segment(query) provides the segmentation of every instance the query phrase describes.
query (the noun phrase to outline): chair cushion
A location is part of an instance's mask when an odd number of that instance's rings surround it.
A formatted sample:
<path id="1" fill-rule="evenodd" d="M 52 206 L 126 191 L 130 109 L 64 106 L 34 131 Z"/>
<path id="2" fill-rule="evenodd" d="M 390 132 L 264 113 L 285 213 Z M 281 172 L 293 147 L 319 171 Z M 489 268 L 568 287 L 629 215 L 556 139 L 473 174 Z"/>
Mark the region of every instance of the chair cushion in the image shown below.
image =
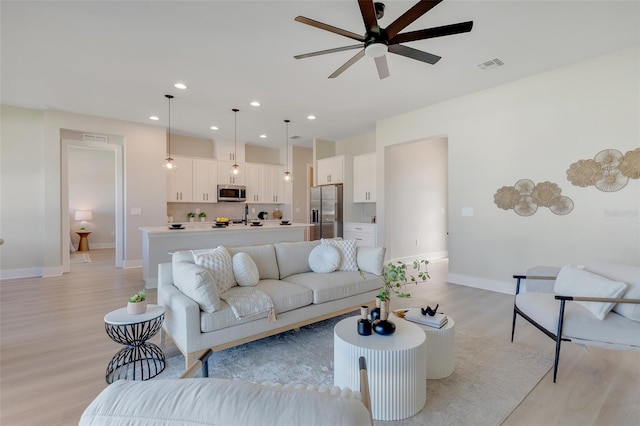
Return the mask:
<path id="1" fill-rule="evenodd" d="M 218 246 L 217 248 L 203 253 L 194 253 L 193 257 L 196 265 L 202 266 L 210 272 L 214 279 L 218 290 L 218 294 L 224 293 L 230 288 L 236 285 L 235 278 L 233 272 L 232 258 L 224 246 Z"/>
<path id="2" fill-rule="evenodd" d="M 592 260 L 585 265 L 585 270 L 613 280 L 620 281 L 629 285 L 623 297 L 626 299 L 640 299 L 640 267 L 636 266 L 620 264 L 596 260 Z M 625 304 L 620 303 L 613 306 L 613 311 L 618 313 L 629 319 L 636 321 L 640 321 L 640 304 L 625 303 Z"/>
<path id="3" fill-rule="evenodd" d="M 340 252 L 341 261 L 338 270 L 341 271 L 358 271 L 358 268 L 356 254 L 356 240 L 321 239 L 321 244 L 327 244 L 335 247 Z"/>
<path id="4" fill-rule="evenodd" d="M 320 241 L 317 240 L 313 241 L 289 242 L 276 243 L 274 246 L 280 275 L 280 280 L 294 274 L 302 273 L 311 271 L 308 260 L 310 252 L 318 245 L 320 244 Z"/>
<path id="5" fill-rule="evenodd" d="M 563 266 L 556 279 L 554 286 L 554 290 L 555 294 L 569 296 L 599 297 L 610 298 L 617 298 L 622 296 L 627 288 L 627 284 L 617 281 L 613 281 L 598 275 L 570 266 Z M 588 302 L 578 301 L 575 302 L 583 306 L 599 319 L 603 320 L 613 307 L 615 303 Z"/>
<path id="6" fill-rule="evenodd" d="M 246 253 L 252 258 L 256 265 L 258 270 L 260 279 L 279 279 L 279 273 L 278 266 L 275 255 L 275 250 L 273 244 L 265 244 L 263 245 L 236 247 L 228 247 L 228 251 L 232 256 L 240 252 Z"/>
<path id="7" fill-rule="evenodd" d="M 313 272 L 320 273 L 329 273 L 335 271 L 340 264 L 341 260 L 340 254 L 336 248 L 327 244 L 321 244 L 317 246 L 310 252 L 308 260 L 309 266 Z"/>
<path id="8" fill-rule="evenodd" d="M 240 252 L 233 255 L 232 259 L 234 275 L 235 279 L 239 286 L 255 286 L 259 280 L 259 273 L 256 265 L 252 258 L 246 253 Z"/>

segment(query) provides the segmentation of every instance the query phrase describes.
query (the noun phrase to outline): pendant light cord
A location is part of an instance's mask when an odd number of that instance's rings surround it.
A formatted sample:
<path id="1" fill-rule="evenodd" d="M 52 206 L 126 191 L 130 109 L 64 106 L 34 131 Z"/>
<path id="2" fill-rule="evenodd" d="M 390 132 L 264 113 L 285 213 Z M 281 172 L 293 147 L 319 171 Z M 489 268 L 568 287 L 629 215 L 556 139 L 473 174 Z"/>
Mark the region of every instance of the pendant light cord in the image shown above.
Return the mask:
<path id="1" fill-rule="evenodd" d="M 286 124 L 286 168 L 288 173 L 289 169 L 289 158 L 288 145 L 288 141 L 289 137 L 288 136 L 288 128 L 290 120 L 284 120 Z"/>
<path id="2" fill-rule="evenodd" d="M 168 158 L 171 158 L 171 125 L 170 127 L 171 119 L 171 99 L 175 98 L 174 97 L 173 95 L 166 94 L 165 96 L 168 100 L 168 152 Z"/>
<path id="3" fill-rule="evenodd" d="M 231 110 L 234 112 L 234 164 L 237 164 L 237 113 L 240 110 L 235 108 Z"/>

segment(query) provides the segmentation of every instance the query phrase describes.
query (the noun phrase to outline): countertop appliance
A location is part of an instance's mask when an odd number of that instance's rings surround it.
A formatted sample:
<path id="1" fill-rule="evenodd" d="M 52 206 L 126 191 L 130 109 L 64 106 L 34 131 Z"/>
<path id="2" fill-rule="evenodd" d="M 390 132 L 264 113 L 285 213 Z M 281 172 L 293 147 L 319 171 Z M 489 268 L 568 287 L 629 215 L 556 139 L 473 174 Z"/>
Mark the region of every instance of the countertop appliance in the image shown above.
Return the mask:
<path id="1" fill-rule="evenodd" d="M 311 188 L 311 224 L 313 225 L 311 229 L 311 240 L 318 240 L 322 238 L 328 238 L 343 237 L 343 185 L 323 185 Z"/>
<path id="2" fill-rule="evenodd" d="M 218 201 L 237 202 L 246 202 L 246 186 L 242 185 L 218 185 Z"/>

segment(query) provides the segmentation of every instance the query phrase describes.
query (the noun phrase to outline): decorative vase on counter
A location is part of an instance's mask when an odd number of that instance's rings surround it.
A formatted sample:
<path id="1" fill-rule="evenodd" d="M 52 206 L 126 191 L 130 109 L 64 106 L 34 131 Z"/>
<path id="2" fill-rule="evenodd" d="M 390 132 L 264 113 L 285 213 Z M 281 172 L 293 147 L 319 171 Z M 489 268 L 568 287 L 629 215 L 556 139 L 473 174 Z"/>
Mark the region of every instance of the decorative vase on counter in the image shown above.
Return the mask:
<path id="1" fill-rule="evenodd" d="M 385 300 L 380 302 L 380 318 L 373 322 L 372 327 L 373 331 L 377 334 L 382 335 L 391 335 L 395 332 L 396 328 L 395 324 L 388 319 L 389 300 Z M 378 299 L 377 297 L 376 303 L 378 303 Z"/>
<path id="2" fill-rule="evenodd" d="M 370 315 L 371 321 L 372 323 L 379 319 L 380 319 L 380 311 L 381 301 L 379 297 L 376 297 L 375 301 L 376 307 L 372 309 L 371 310 Z"/>
<path id="3" fill-rule="evenodd" d="M 205 222 L 206 221 L 206 217 L 200 217 L 200 222 Z"/>
<path id="4" fill-rule="evenodd" d="M 145 313 L 147 310 L 147 300 L 140 302 L 128 302 L 127 307 L 127 313 L 131 315 L 137 315 Z"/>

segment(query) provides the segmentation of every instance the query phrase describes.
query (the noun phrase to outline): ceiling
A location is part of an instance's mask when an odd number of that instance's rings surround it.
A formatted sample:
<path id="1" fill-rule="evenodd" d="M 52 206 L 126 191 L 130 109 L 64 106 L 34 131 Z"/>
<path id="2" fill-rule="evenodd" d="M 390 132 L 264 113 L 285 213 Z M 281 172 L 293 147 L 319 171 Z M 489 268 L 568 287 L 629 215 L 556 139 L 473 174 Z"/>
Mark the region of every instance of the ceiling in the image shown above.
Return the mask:
<path id="1" fill-rule="evenodd" d="M 412 47 L 442 56 L 434 66 L 392 54 L 387 55 L 391 77 L 379 81 L 373 59 L 365 57 L 334 80 L 326 78 L 357 51 L 348 51 L 298 60 L 293 55 L 353 44 L 353 40 L 293 21 L 298 14 L 361 34 L 365 30 L 356 0 L 293 1 L 101 1 L 1 1 L 1 21 L 1 104 L 33 108 L 47 108 L 167 127 L 168 106 L 164 94 L 175 94 L 171 107 L 171 130 L 175 133 L 211 139 L 235 140 L 271 147 L 283 147 L 285 139 L 284 119 L 290 119 L 289 136 L 300 136 L 290 143 L 309 147 L 313 138 L 340 140 L 373 132 L 377 120 L 471 93 L 640 43 L 640 1 L 469 1 L 445 0 L 404 30 L 408 31 L 471 20 L 475 21 L 470 33 L 408 43 Z M 389 1 L 379 25 L 386 27 L 417 1 Z M 475 65 L 498 57 L 505 65 L 482 71 Z M 236 135 L 232 108 L 239 108 Z M 180 91 L 172 85 L 183 81 L 189 89 Z M 253 99 L 262 102 L 258 108 L 248 105 Z M 312 121 L 305 118 L 311 113 L 318 118 Z M 159 121 L 148 120 L 151 115 L 159 116 Z"/>

